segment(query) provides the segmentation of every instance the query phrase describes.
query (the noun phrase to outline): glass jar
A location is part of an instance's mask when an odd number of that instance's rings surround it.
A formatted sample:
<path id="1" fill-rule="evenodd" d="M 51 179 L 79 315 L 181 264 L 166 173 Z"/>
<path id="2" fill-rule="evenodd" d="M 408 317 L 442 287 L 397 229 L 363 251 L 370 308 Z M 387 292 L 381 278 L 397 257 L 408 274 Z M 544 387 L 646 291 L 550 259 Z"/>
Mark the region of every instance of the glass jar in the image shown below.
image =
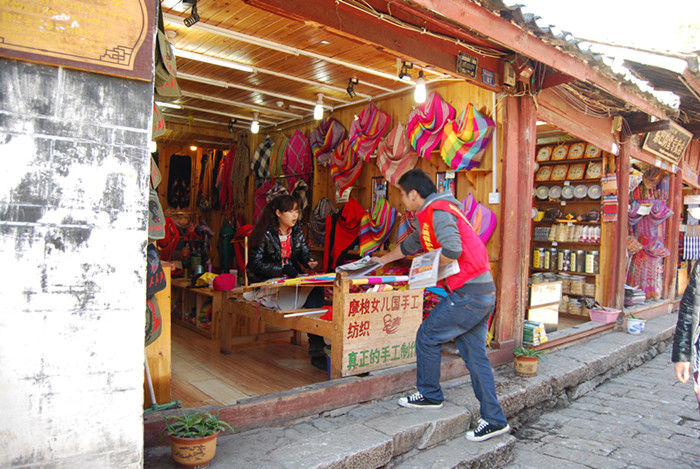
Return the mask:
<path id="1" fill-rule="evenodd" d="M 598 274 L 599 272 L 599 252 L 597 251 L 592 251 L 593 257 L 593 272 L 591 273 Z"/>
<path id="2" fill-rule="evenodd" d="M 583 250 L 578 250 L 577 253 L 576 272 L 583 273 L 585 270 L 585 251 Z"/>
<path id="3" fill-rule="evenodd" d="M 557 264 L 557 270 L 562 271 L 563 271 L 564 261 L 564 257 L 565 253 L 563 249 L 562 249 L 558 251 Z"/>
<path id="4" fill-rule="evenodd" d="M 577 260 L 577 254 L 576 250 L 571 250 L 570 253 L 570 267 L 569 271 L 576 272 Z"/>
<path id="5" fill-rule="evenodd" d="M 585 273 L 589 273 L 590 274 L 594 273 L 593 252 L 594 251 L 587 251 L 585 255 Z"/>
<path id="6" fill-rule="evenodd" d="M 559 270 L 566 271 L 570 271 L 570 269 L 571 263 L 570 265 L 571 257 L 571 251 L 568 249 L 564 249 L 563 252 L 562 260 L 562 264 Z"/>
<path id="7" fill-rule="evenodd" d="M 544 255 L 544 264 L 543 268 L 548 270 L 551 269 L 551 251 L 549 250 L 545 250 Z"/>
<path id="8" fill-rule="evenodd" d="M 533 260 L 532 262 L 533 268 L 540 268 L 540 249 L 536 248 L 533 251 Z"/>

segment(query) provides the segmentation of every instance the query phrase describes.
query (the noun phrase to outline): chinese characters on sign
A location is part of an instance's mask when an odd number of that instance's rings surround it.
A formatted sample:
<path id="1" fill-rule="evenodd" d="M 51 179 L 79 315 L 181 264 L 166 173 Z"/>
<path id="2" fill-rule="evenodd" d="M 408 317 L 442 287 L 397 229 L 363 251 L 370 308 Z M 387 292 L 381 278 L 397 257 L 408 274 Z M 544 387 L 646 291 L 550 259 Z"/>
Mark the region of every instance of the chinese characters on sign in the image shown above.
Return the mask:
<path id="1" fill-rule="evenodd" d="M 423 290 L 404 290 L 346 295 L 342 375 L 346 376 L 394 366 L 415 361 L 415 335 L 422 319 L 423 299 Z"/>
<path id="2" fill-rule="evenodd" d="M 150 81 L 152 77 L 153 53 L 153 30 L 155 22 L 155 2 L 139 0 L 3 0 L 0 18 L 0 55 L 7 57 Z"/>
<path id="3" fill-rule="evenodd" d="M 671 128 L 647 133 L 641 148 L 676 165 L 678 165 L 688 145 L 692 139 L 692 133 L 672 122 L 671 123 Z"/>

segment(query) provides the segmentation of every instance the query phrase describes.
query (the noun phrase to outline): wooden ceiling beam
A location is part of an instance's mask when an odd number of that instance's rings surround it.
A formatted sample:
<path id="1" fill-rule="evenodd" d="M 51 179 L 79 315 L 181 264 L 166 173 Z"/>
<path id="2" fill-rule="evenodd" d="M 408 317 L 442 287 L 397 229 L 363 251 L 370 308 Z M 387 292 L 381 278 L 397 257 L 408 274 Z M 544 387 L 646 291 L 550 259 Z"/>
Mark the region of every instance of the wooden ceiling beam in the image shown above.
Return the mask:
<path id="1" fill-rule="evenodd" d="M 651 132 L 665 130 L 671 128 L 671 120 L 660 120 L 653 122 L 649 122 L 642 124 L 630 124 L 631 134 L 638 134 Z"/>
<path id="2" fill-rule="evenodd" d="M 166 129 L 171 132 L 195 135 L 201 138 L 205 136 L 212 137 L 223 138 L 228 140 L 232 138 L 232 134 L 226 130 L 218 131 L 211 127 L 197 126 L 174 122 L 169 116 L 165 116 L 166 125 Z M 174 118 L 179 119 L 179 116 Z"/>
<path id="3" fill-rule="evenodd" d="M 619 80 L 615 80 L 605 75 L 594 67 L 567 53 L 545 43 L 534 35 L 522 29 L 516 25 L 480 6 L 475 2 L 460 0 L 410 0 L 411 5 L 440 16 L 446 22 L 456 23 L 487 37 L 496 43 L 520 53 L 569 75 L 580 81 L 591 83 L 612 94 L 626 101 L 631 105 L 650 115 L 663 119 L 667 118 L 668 110 L 659 104 L 651 102 L 626 88 Z"/>
<path id="4" fill-rule="evenodd" d="M 547 89 L 559 85 L 569 83 L 575 81 L 575 78 L 567 74 L 560 72 L 556 71 L 548 74 L 545 77 L 542 84 L 542 89 Z"/>
<path id="5" fill-rule="evenodd" d="M 457 51 L 463 51 L 469 55 L 478 57 L 479 66 L 500 75 L 500 59 L 484 56 L 457 44 L 426 34 L 398 27 L 342 3 L 337 4 L 331 0 L 306 0 L 302 2 L 291 2 L 287 0 L 242 0 L 250 5 L 286 18 L 320 27 L 333 34 L 359 42 L 368 42 L 401 59 L 430 65 L 443 72 L 454 76 L 456 72 L 456 61 Z M 466 32 L 456 38 L 468 44 L 472 38 L 468 38 Z M 412 11 L 409 6 L 400 5 L 396 3 L 391 6 L 399 6 L 406 11 Z"/>

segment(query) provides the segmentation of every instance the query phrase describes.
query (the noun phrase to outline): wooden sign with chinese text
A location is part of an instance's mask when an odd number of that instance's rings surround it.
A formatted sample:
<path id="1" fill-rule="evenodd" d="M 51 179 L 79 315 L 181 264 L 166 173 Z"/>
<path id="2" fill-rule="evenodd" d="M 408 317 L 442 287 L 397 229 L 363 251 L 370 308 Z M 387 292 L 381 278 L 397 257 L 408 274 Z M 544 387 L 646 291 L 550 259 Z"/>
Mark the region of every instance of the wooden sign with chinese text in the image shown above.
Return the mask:
<path id="1" fill-rule="evenodd" d="M 0 16 L 0 55 L 7 57 L 150 81 L 152 77 L 154 25 L 155 21 L 155 2 L 143 0 L 1 0 L 2 12 Z"/>
<path id="2" fill-rule="evenodd" d="M 647 151 L 668 161 L 673 164 L 678 165 L 688 145 L 692 139 L 692 133 L 683 128 L 675 123 L 671 122 L 671 128 L 647 133 L 642 144 L 642 149 Z"/>
<path id="3" fill-rule="evenodd" d="M 343 330 L 342 376 L 350 376 L 413 362 L 416 358 L 415 349 L 416 332 L 422 321 L 423 305 L 423 289 L 369 293 L 349 294 L 345 296 Z"/>

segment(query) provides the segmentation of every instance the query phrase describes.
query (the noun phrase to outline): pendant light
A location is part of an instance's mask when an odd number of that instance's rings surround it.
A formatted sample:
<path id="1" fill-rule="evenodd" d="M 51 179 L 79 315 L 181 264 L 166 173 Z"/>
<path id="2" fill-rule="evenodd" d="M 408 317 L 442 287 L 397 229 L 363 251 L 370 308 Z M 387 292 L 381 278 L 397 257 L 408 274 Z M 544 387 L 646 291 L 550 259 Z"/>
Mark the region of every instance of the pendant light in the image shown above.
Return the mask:
<path id="1" fill-rule="evenodd" d="M 318 99 L 316 104 L 314 108 L 314 119 L 317 120 L 321 120 L 323 117 L 323 95 L 322 93 L 318 93 Z"/>
<path id="2" fill-rule="evenodd" d="M 420 69 L 414 92 L 414 98 L 415 102 L 420 103 L 425 102 L 426 98 L 426 83 L 424 77 L 423 71 Z"/>
<path id="3" fill-rule="evenodd" d="M 251 128 L 250 129 L 252 134 L 257 134 L 259 131 L 259 125 L 258 116 L 259 116 L 258 112 L 254 112 L 254 115 L 253 120 L 251 124 Z"/>

